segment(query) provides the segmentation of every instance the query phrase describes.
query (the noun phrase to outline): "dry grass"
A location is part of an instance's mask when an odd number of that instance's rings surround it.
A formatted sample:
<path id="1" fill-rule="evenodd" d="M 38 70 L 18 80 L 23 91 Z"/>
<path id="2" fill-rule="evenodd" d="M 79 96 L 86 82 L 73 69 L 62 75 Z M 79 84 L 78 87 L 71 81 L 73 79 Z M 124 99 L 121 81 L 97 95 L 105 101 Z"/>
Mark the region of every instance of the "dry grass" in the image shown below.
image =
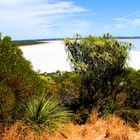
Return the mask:
<path id="1" fill-rule="evenodd" d="M 62 133 L 48 134 L 44 133 L 38 134 L 34 132 L 30 129 L 25 126 L 22 122 L 16 122 L 15 124 L 8 128 L 4 130 L 3 134 L 0 135 L 2 136 L 0 139 L 3 140 L 140 140 L 140 131 L 134 131 L 134 129 L 130 127 L 121 120 L 121 119 L 114 116 L 109 116 L 105 118 L 98 118 L 98 114 L 97 113 L 93 113 L 90 118 L 86 125 L 79 125 L 69 124 L 68 126 L 68 130 Z"/>

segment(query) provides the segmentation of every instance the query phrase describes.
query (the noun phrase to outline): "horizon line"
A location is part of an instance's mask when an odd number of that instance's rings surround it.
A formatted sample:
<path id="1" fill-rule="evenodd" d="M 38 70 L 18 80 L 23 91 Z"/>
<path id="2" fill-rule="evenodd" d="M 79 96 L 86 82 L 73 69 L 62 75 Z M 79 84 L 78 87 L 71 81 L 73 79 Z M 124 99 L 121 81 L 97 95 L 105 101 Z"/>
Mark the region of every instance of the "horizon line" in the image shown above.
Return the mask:
<path id="1" fill-rule="evenodd" d="M 64 40 L 64 38 L 60 38 L 62 37 L 58 38 L 48 38 L 44 39 L 46 38 L 42 39 L 26 39 L 12 40 L 18 42 L 26 41 L 30 42 L 39 41 L 51 41 Z M 140 39 L 140 36 L 117 36 L 113 38 L 120 39 Z M 72 38 L 71 37 L 71 39 L 72 39 Z"/>

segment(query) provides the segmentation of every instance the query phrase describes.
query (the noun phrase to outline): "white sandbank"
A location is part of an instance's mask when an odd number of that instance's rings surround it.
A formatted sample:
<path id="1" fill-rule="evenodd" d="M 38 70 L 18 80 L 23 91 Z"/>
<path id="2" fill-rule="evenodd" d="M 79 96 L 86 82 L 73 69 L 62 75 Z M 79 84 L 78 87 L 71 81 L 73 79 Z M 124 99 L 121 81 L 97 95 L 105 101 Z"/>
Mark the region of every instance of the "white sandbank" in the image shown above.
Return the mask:
<path id="1" fill-rule="evenodd" d="M 42 44 L 32 45 L 20 47 L 22 50 L 25 58 L 31 62 L 34 70 L 40 70 L 42 72 L 54 72 L 58 70 L 65 71 L 70 71 L 71 69 L 68 61 L 67 60 L 67 55 L 65 50 L 63 41 L 49 41 L 47 42 Z"/>
<path id="2" fill-rule="evenodd" d="M 31 62 L 34 70 L 36 71 L 40 70 L 42 72 L 54 72 L 58 70 L 65 71 L 70 71 L 71 69 L 68 61 L 67 60 L 67 55 L 65 49 L 64 42 L 62 41 L 48 41 L 48 42 L 41 44 L 33 45 L 29 45 L 21 47 L 20 47 L 22 50 L 25 58 Z M 130 53 L 130 58 L 129 62 L 130 66 L 136 69 L 140 69 L 140 51 L 136 51 L 132 50 Z"/>

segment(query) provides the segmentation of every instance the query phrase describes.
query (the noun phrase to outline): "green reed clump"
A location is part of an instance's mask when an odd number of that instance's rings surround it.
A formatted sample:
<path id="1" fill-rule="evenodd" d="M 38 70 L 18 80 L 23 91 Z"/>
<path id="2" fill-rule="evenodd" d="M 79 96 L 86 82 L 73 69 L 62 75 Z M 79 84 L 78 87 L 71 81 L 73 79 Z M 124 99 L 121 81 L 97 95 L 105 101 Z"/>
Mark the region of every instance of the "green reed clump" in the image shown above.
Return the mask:
<path id="1" fill-rule="evenodd" d="M 30 101 L 26 106 L 26 112 L 25 119 L 26 123 L 30 126 L 36 131 L 41 131 L 54 132 L 56 130 L 62 130 L 64 128 L 65 124 L 67 124 L 70 120 L 72 114 L 67 109 L 63 107 L 55 97 L 49 97 L 49 99 L 48 99 L 44 97 L 38 97 L 40 98 L 35 98 Z"/>

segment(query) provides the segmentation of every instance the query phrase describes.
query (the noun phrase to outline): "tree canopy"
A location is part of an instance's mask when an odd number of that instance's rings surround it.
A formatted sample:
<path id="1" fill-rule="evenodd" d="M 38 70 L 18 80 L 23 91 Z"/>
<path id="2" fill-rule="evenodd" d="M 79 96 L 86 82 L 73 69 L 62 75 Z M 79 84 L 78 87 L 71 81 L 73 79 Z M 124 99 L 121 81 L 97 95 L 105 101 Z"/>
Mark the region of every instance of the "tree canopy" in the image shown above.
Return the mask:
<path id="1" fill-rule="evenodd" d="M 127 66 L 126 63 L 128 56 L 130 50 L 132 45 L 130 43 L 124 42 L 119 41 L 113 37 L 109 34 L 104 34 L 103 36 L 99 37 L 93 36 L 83 37 L 80 35 L 76 35 L 73 39 L 69 39 L 69 38 L 65 39 L 66 51 L 67 49 L 68 56 L 71 62 L 71 66 L 73 67 L 76 72 L 81 73 L 82 76 L 83 74 L 83 79 L 81 85 L 81 101 L 83 105 L 87 107 L 91 106 L 91 108 L 100 101 L 103 102 L 102 98 L 103 99 L 104 99 L 112 94 L 113 84 L 113 82 L 117 76 L 121 74 L 126 66 Z"/>

